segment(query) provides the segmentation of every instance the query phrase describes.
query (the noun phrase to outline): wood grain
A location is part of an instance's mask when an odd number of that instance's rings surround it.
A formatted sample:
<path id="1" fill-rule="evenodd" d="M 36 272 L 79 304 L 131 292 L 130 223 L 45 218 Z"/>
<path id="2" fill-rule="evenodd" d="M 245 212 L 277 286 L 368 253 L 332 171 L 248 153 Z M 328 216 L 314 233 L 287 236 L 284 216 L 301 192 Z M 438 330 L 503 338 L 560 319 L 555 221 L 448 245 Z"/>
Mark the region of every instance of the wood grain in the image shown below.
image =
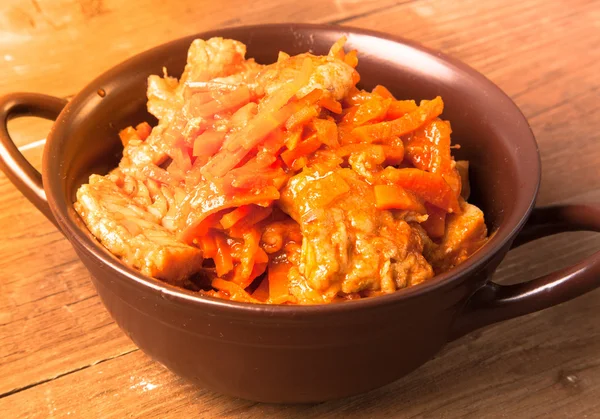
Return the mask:
<path id="1" fill-rule="evenodd" d="M 123 417 L 190 416 L 213 417 L 482 417 L 600 417 L 600 290 L 548 310 L 496 325 L 452 343 L 436 358 L 412 374 L 384 388 L 357 397 L 315 405 L 273 406 L 237 400 L 192 387 L 140 352 L 111 321 L 68 242 L 0 174 L 0 272 L 4 273 L 0 287 L 0 395 L 0 409 L 10 417 Z M 0 7 L 0 39 L 2 43 L 0 91 L 29 90 L 64 96 L 72 94 L 99 73 L 134 53 L 177 37 L 219 26 L 273 21 L 304 21 L 335 22 L 378 30 L 410 38 L 457 57 L 484 73 L 512 97 L 528 118 L 539 143 L 543 166 L 543 182 L 538 203 L 600 201 L 600 102 L 600 1 L 470 0 L 447 2 L 441 0 L 389 1 L 312 1 L 285 3 L 269 0 L 249 9 L 242 0 L 227 2 L 182 2 L 90 0 L 30 1 L 6 0 Z M 570 233 L 538 241 L 510 253 L 497 272 L 495 280 L 508 283 L 523 281 L 572 263 L 600 248 L 600 237 L 591 233 Z M 48 124 L 23 120 L 10 123 L 20 145 L 44 137 Z M 39 147 L 26 155 L 39 165 Z"/>
<path id="2" fill-rule="evenodd" d="M 255 3 L 249 8 L 246 0 L 230 0 L 226 2 L 206 0 L 192 1 L 53 0 L 3 0 L 0 10 L 0 40 L 3 46 L 0 62 L 0 73 L 6 75 L 0 81 L 0 92 L 19 90 L 31 90 L 61 96 L 65 96 L 78 91 L 90 80 L 133 54 L 176 38 L 215 28 L 246 24 L 274 22 L 331 22 L 340 21 L 397 3 L 392 0 L 343 0 L 331 1 L 309 0 L 293 2 L 264 1 Z"/>

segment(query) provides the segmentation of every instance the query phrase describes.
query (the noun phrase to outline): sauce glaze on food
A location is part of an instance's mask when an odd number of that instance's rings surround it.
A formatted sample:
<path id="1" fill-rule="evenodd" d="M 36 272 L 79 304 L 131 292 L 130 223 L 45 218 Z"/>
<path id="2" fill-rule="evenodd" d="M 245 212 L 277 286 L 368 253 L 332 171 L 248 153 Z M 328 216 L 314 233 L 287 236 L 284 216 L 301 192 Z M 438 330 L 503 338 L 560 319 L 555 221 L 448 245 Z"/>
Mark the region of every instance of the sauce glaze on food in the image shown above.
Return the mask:
<path id="1" fill-rule="evenodd" d="M 357 51 L 344 52 L 344 39 L 335 43 L 326 57 L 306 53 L 291 57 L 281 51 L 276 64 L 262 65 L 245 58 L 246 46 L 232 39 L 195 40 L 189 48 L 186 68 L 179 81 L 166 73 L 148 77 L 148 109 L 159 121 L 155 128 L 144 122 L 120 131 L 124 154 L 117 168 L 105 176 L 94 175 L 78 191 L 74 206 L 94 236 L 113 254 L 142 273 L 208 295 L 238 301 L 275 304 L 315 304 L 336 302 L 390 293 L 420 283 L 462 262 L 486 242 L 487 232 L 482 211 L 468 202 L 468 162 L 454 160 L 451 154 L 450 123 L 439 118 L 444 105 L 440 96 L 427 101 L 398 100 L 382 85 L 369 92 L 358 89 Z"/>

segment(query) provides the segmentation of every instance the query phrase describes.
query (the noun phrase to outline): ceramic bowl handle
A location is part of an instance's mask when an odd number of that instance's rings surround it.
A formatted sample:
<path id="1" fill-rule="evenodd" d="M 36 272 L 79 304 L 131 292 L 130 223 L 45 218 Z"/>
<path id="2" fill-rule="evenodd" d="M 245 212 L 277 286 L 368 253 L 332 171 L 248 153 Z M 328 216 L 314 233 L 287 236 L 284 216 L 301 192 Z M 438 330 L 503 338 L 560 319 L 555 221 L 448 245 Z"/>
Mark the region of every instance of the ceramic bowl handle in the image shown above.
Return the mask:
<path id="1" fill-rule="evenodd" d="M 13 118 L 23 116 L 32 116 L 55 120 L 67 103 L 65 99 L 34 93 L 14 93 L 0 97 L 0 168 L 14 185 L 20 190 L 27 199 L 31 202 L 52 222 L 58 227 L 49 207 L 45 192 L 43 188 L 41 173 L 34 168 L 25 158 L 11 138 L 7 128 L 8 121 Z"/>
<path id="2" fill-rule="evenodd" d="M 499 285 L 491 281 L 475 292 L 456 321 L 451 337 L 456 338 L 480 327 L 540 310 L 562 303 L 592 290 L 600 286 L 600 250 L 575 265 L 529 281 L 513 285 Z M 512 248 L 542 237 L 568 231 L 579 231 L 584 230 L 600 232 L 600 205 L 560 205 L 558 206 L 536 208 L 522 230 L 513 243 Z"/>

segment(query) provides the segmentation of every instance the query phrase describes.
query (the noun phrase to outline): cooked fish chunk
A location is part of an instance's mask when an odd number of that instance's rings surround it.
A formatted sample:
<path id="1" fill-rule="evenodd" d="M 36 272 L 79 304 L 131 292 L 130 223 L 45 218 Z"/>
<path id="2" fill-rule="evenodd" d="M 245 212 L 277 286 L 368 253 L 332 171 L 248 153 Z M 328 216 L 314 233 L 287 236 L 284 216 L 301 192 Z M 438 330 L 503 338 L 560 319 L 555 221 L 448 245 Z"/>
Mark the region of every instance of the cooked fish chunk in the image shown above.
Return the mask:
<path id="1" fill-rule="evenodd" d="M 340 101 L 355 84 L 356 70 L 341 60 L 332 57 L 320 56 L 316 56 L 307 53 L 288 58 L 266 67 L 259 76 L 257 86 L 264 86 L 264 90 L 267 95 L 272 94 L 284 85 L 294 79 L 300 71 L 305 60 L 310 59 L 313 66 L 313 71 L 307 84 L 297 92 L 297 97 L 301 98 L 315 89 L 319 89 L 330 92 L 333 98 Z"/>
<path id="2" fill-rule="evenodd" d="M 376 209 L 372 188 L 350 169 L 340 169 L 324 172 L 313 169 L 306 169 L 301 173 L 291 178 L 281 195 L 280 205 L 300 226 L 303 237 L 301 260 L 297 270 L 307 283 L 301 286 L 298 275 L 291 281 L 296 285 L 292 291 L 303 295 L 295 295 L 300 299 L 311 298 L 312 290 L 317 290 L 326 298 L 335 296 L 338 291 L 348 294 L 366 290 L 388 292 L 421 282 L 433 276 L 433 270 L 422 255 L 423 246 L 420 236 L 404 220 L 395 218 L 391 212 Z"/>
<path id="3" fill-rule="evenodd" d="M 177 91 L 179 84 L 176 78 L 168 76 L 165 71 L 164 76 L 152 75 L 148 77 L 147 97 L 148 99 L 147 106 L 149 113 L 153 115 L 160 121 L 166 122 L 172 120 L 177 112 L 183 104 L 179 99 L 177 95 Z"/>
<path id="4" fill-rule="evenodd" d="M 484 219 L 484 213 L 476 206 L 463 201 L 461 204 L 462 213 L 458 214 L 449 214 L 447 218 L 445 235 L 443 237 L 439 246 L 431 253 L 431 259 L 436 272 L 444 272 L 461 263 L 465 260 L 484 244 L 487 239 L 487 229 Z"/>
<path id="5" fill-rule="evenodd" d="M 157 217 L 139 205 L 128 195 L 107 177 L 92 174 L 88 184 L 82 185 L 77 192 L 77 201 L 74 206 L 92 234 L 112 253 L 120 258 L 128 265 L 140 270 L 143 274 L 161 279 L 174 284 L 181 284 L 187 277 L 200 270 L 203 262 L 202 252 L 196 248 L 177 241 L 174 235 L 158 223 Z"/>
<path id="6" fill-rule="evenodd" d="M 243 72 L 246 68 L 248 61 L 253 63 L 253 60 L 245 60 L 246 47 L 243 43 L 230 39 L 224 39 L 219 37 L 215 37 L 207 40 L 197 39 L 192 42 L 188 51 L 187 59 L 187 63 L 179 82 L 179 91 L 180 95 L 186 83 L 197 81 L 206 81 L 221 77 L 226 77 L 236 73 Z"/>
<path id="7" fill-rule="evenodd" d="M 221 83 L 241 83 L 253 77 L 262 67 L 251 60 L 245 60 L 246 48 L 244 44 L 234 40 L 220 38 L 212 38 L 208 40 L 197 39 L 193 41 L 188 51 L 187 62 L 185 69 L 179 81 L 175 78 L 168 76 L 165 69 L 163 77 L 152 75 L 148 78 L 147 96 L 148 100 L 147 107 L 149 112 L 160 121 L 145 141 L 132 141 L 126 145 L 123 154 L 125 161 L 121 166 L 129 164 L 139 166 L 151 164 L 159 165 L 165 161 L 170 144 L 165 138 L 169 136 L 169 131 L 180 132 L 185 129 L 187 122 L 186 118 L 181 113 L 184 106 L 184 93 L 189 83 L 209 81 L 214 79 Z"/>

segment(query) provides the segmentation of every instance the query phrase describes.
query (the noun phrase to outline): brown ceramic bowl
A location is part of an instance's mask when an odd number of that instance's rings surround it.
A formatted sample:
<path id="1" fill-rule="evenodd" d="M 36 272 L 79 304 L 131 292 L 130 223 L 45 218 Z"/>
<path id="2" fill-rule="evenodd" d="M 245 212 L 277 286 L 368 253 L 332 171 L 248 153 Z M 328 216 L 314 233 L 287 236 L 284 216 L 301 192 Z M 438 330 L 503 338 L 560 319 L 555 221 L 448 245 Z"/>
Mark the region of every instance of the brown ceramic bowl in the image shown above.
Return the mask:
<path id="1" fill-rule="evenodd" d="M 514 103 L 494 84 L 464 64 L 405 40 L 364 30 L 322 25 L 265 25 L 211 31 L 165 44 L 132 58 L 94 80 L 69 102 L 38 94 L 11 94 L 0 99 L 1 168 L 31 202 L 64 233 L 85 265 L 104 304 L 118 324 L 143 351 L 178 374 L 208 388 L 239 397 L 263 402 L 315 402 L 364 392 L 398 379 L 433 357 L 445 343 L 475 328 L 558 304 L 600 286 L 600 252 L 575 266 L 518 285 L 502 286 L 490 282 L 491 275 L 511 246 L 561 231 L 583 229 L 600 231 L 600 208 L 596 206 L 567 206 L 533 209 L 540 180 L 540 161 L 536 143 L 526 120 Z M 483 209 L 493 238 L 478 252 L 461 266 L 432 280 L 391 295 L 333 305 L 311 306 L 274 306 L 245 304 L 203 297 L 139 274 L 109 254 L 89 233 L 72 208 L 76 189 L 91 173 L 107 171 L 118 163 L 120 148 L 118 130 L 151 118 L 146 111 L 145 84 L 149 74 L 159 74 L 165 65 L 171 74 L 181 74 L 191 39 L 220 36 L 238 39 L 248 45 L 248 55 L 263 63 L 275 62 L 279 49 L 294 54 L 309 51 L 324 53 L 342 34 L 348 36 L 348 47 L 359 49 L 361 85 L 368 89 L 379 83 L 389 87 L 398 97 L 420 99 L 441 95 L 447 105 L 443 116 L 452 122 L 454 140 L 463 146 L 455 154 L 471 162 L 472 201 Z M 6 130 L 7 117 L 29 114 L 56 119 L 45 147 L 42 176 L 28 164 L 13 144 Z"/>

